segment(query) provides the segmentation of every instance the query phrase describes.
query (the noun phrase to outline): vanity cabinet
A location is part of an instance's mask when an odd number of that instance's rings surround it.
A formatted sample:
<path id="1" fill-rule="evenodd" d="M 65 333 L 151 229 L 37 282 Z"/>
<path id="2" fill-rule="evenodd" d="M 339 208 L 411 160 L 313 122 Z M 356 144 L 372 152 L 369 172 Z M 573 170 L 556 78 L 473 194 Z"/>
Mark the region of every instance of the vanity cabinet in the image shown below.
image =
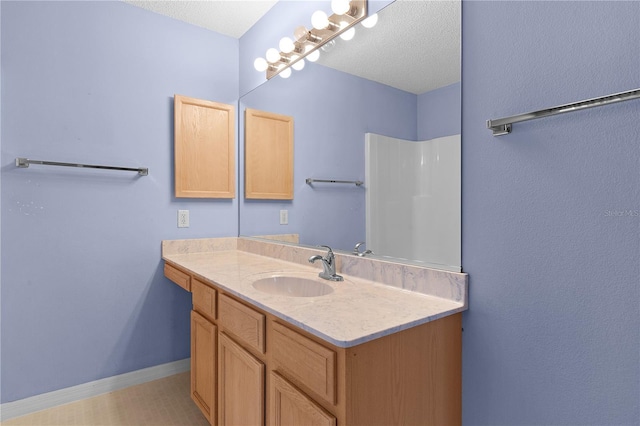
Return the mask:
<path id="1" fill-rule="evenodd" d="M 455 314 L 347 348 L 338 347 L 240 299 L 214 284 L 189 275 L 193 299 L 192 324 L 192 398 L 212 425 L 324 426 L 359 425 L 461 425 L 461 314 Z M 184 282 L 183 276 L 170 269 L 166 277 Z M 168 265 L 183 273 L 177 266 Z"/>

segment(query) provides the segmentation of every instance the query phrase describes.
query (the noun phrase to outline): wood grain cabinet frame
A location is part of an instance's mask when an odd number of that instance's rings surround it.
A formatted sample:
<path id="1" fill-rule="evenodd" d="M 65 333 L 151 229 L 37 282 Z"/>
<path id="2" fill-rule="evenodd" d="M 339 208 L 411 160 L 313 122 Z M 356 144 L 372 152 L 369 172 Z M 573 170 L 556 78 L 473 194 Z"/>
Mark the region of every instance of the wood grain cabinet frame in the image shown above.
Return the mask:
<path id="1" fill-rule="evenodd" d="M 216 373 L 217 327 L 195 311 L 191 311 L 191 397 L 211 424 L 215 424 L 216 414 L 217 388 Z"/>
<path id="2" fill-rule="evenodd" d="M 219 355 L 218 362 L 219 379 L 218 386 L 219 403 L 218 412 L 218 426 L 265 426 L 265 367 L 263 363 L 248 352 L 224 333 L 219 333 L 218 351 Z"/>
<path id="3" fill-rule="evenodd" d="M 235 198 L 235 108 L 231 105 L 175 95 L 174 100 L 174 116 L 175 138 L 174 142 L 175 158 L 175 197 L 180 198 Z"/>
<path id="4" fill-rule="evenodd" d="M 336 426 L 336 418 L 277 373 L 273 372 L 271 374 L 269 396 L 270 406 L 268 424 L 270 426 L 301 425 Z"/>
<path id="5" fill-rule="evenodd" d="M 245 199 L 272 199 L 289 200 L 293 199 L 294 126 L 293 117 L 247 108 L 245 112 Z"/>
<path id="6" fill-rule="evenodd" d="M 169 279 L 187 291 L 191 292 L 191 276 L 175 267 L 165 262 L 164 269 L 164 275 Z"/>

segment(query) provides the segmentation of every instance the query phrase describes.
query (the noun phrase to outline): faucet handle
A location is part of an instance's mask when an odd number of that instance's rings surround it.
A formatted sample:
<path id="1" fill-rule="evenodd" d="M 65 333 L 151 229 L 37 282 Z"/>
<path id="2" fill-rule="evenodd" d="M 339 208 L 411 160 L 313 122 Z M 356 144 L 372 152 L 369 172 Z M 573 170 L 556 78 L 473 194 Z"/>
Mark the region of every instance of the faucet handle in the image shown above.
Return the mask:
<path id="1" fill-rule="evenodd" d="M 363 252 L 360 252 L 360 247 L 366 243 L 364 242 L 358 242 L 355 246 L 352 253 L 357 256 L 362 257 L 366 256 L 368 254 L 373 254 L 373 252 L 372 251 L 368 249 Z"/>
<path id="2" fill-rule="evenodd" d="M 332 255 L 333 253 L 333 252 L 330 246 L 324 245 L 319 245 L 316 247 L 322 248 L 326 248 L 328 251 L 328 255 Z"/>

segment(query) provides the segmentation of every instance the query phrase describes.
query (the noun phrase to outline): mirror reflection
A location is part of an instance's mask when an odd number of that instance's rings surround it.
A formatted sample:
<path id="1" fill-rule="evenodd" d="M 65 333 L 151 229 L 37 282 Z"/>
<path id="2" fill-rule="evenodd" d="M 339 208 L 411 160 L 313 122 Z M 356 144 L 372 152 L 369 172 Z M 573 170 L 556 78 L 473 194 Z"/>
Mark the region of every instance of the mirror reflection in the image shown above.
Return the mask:
<path id="1" fill-rule="evenodd" d="M 301 245 L 328 245 L 337 250 L 352 252 L 357 243 L 364 242 L 358 249 L 359 253 L 374 252 L 366 256 L 379 256 L 454 271 L 460 271 L 460 5 L 458 1 L 396 1 L 380 11 L 377 25 L 369 30 L 358 25 L 355 38 L 349 41 L 339 40 L 330 48 L 323 50 L 317 63 L 310 63 L 287 79 L 275 77 L 241 98 L 239 103 L 240 187 L 244 192 L 244 110 L 248 108 L 290 116 L 294 119 L 294 195 L 292 200 L 258 200 L 241 197 L 239 218 L 240 235 L 296 234 Z M 363 185 L 334 182 L 306 183 L 307 179 L 337 181 L 363 181 Z"/>

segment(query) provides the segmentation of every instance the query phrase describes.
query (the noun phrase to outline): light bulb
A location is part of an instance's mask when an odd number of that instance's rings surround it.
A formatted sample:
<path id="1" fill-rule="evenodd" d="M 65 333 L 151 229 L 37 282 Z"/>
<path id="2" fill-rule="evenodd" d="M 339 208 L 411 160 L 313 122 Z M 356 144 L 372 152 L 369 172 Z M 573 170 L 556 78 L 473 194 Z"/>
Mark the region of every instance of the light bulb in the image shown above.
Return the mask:
<path id="1" fill-rule="evenodd" d="M 266 58 L 268 62 L 273 63 L 278 62 L 280 59 L 280 54 L 278 50 L 274 48 L 271 48 L 266 51 Z"/>
<path id="2" fill-rule="evenodd" d="M 295 62 L 292 66 L 292 67 L 294 70 L 299 71 L 303 69 L 305 65 L 305 63 L 304 59 L 300 59 L 299 61 Z"/>
<path id="3" fill-rule="evenodd" d="M 332 50 L 336 44 L 335 39 L 333 39 L 322 45 L 320 49 L 325 52 L 328 52 Z"/>
<path id="4" fill-rule="evenodd" d="M 346 41 L 352 40 L 355 34 L 355 28 L 351 27 L 340 35 L 340 38 Z M 341 25 L 341 28 L 343 28 L 347 26 L 347 25 L 344 21 Z"/>
<path id="5" fill-rule="evenodd" d="M 308 29 L 307 31 L 306 27 L 301 25 L 295 28 L 293 33 L 296 40 L 305 40 L 308 34 Z"/>
<path id="6" fill-rule="evenodd" d="M 378 20 L 378 15 L 376 14 L 378 13 L 374 14 L 365 19 L 361 22 L 364 27 L 367 28 L 371 28 L 375 26 Z"/>
<path id="7" fill-rule="evenodd" d="M 285 78 L 286 78 L 290 77 L 292 73 L 291 68 L 287 68 L 285 69 L 279 73 L 280 77 Z"/>
<path id="8" fill-rule="evenodd" d="M 332 0 L 331 3 L 331 8 L 334 13 L 338 15 L 342 15 L 348 12 L 349 12 L 350 8 L 349 0 Z"/>
<path id="9" fill-rule="evenodd" d="M 327 16 L 325 12 L 321 11 L 317 11 L 313 13 L 311 20 L 313 27 L 319 30 L 324 29 L 329 26 L 329 21 Z"/>
<path id="10" fill-rule="evenodd" d="M 280 50 L 284 53 L 288 53 L 292 52 L 295 48 L 295 46 L 293 42 L 290 38 L 286 37 L 283 37 L 279 42 L 279 46 Z"/>
<path id="11" fill-rule="evenodd" d="M 264 58 L 260 57 L 254 61 L 254 67 L 257 71 L 262 72 L 266 71 L 268 67 L 268 63 L 267 62 Z"/>
<path id="12" fill-rule="evenodd" d="M 307 54 L 306 59 L 310 61 L 310 62 L 314 62 L 318 60 L 320 55 L 320 54 L 319 50 L 315 50 L 308 55 Z"/>

